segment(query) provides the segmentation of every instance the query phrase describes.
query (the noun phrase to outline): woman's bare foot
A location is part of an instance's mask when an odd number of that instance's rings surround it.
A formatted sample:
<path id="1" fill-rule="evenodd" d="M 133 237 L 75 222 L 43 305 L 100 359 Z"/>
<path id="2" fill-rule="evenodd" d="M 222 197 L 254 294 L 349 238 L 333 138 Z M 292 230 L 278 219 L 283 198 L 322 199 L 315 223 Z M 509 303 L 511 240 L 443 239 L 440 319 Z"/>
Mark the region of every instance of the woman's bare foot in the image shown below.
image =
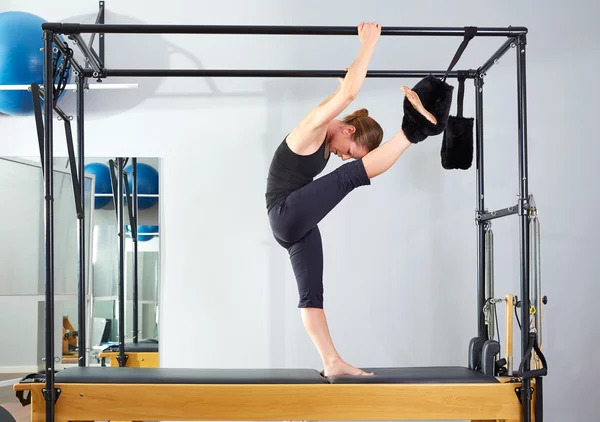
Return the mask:
<path id="1" fill-rule="evenodd" d="M 426 118 L 433 124 L 436 125 L 437 123 L 437 119 L 431 113 L 426 110 L 422 104 L 420 99 L 417 94 L 406 86 L 402 86 L 402 90 L 406 97 L 416 110 Z"/>
<path id="2" fill-rule="evenodd" d="M 339 360 L 325 366 L 324 371 L 324 376 L 331 376 L 354 375 L 373 375 L 373 372 L 369 373 L 354 367 L 351 365 L 341 360 Z"/>

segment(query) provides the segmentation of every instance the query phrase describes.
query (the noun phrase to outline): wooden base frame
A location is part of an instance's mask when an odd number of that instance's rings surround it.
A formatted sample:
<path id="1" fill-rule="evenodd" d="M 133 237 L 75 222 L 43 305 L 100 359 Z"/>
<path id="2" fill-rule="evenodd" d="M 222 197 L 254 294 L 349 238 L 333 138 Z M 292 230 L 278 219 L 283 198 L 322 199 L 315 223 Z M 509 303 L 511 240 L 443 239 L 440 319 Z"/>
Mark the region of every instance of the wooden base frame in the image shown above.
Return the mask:
<path id="1" fill-rule="evenodd" d="M 518 383 L 503 382 L 495 384 L 271 384 L 97 384 L 57 383 L 60 394 L 55 406 L 55 420 L 61 422 L 106 420 L 112 421 L 170 420 L 175 421 L 213 421 L 358 420 L 455 420 L 520 422 L 522 407 L 515 392 Z M 31 390 L 31 421 L 45 422 L 45 401 L 42 393 L 43 383 L 15 384 L 14 390 Z"/>
<path id="2" fill-rule="evenodd" d="M 159 352 L 126 352 L 127 358 L 125 365 L 125 367 L 148 368 L 159 368 Z M 108 358 L 111 367 L 119 367 L 118 357 L 120 353 L 116 352 L 102 352 L 98 354 L 98 358 L 102 359 L 104 358 Z"/>

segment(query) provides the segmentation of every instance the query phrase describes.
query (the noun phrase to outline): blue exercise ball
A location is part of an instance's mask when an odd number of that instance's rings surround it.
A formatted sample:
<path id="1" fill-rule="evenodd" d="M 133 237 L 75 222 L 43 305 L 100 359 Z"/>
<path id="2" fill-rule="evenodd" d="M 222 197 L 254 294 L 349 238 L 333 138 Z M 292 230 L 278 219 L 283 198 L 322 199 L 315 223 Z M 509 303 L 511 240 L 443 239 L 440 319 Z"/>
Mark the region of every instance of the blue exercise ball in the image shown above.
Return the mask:
<path id="1" fill-rule="evenodd" d="M 138 194 L 152 194 L 157 195 L 159 192 L 159 175 L 157 170 L 150 165 L 137 162 L 137 176 Z M 158 197 L 138 197 L 138 208 L 143 210 L 150 208 L 158 202 Z M 131 195 L 133 195 L 132 165 L 128 165 L 125 169 L 128 177 L 128 183 Z"/>
<path id="2" fill-rule="evenodd" d="M 109 167 L 105 164 L 96 162 L 87 164 L 84 168 L 84 173 L 95 175 L 95 194 L 113 194 Z M 113 200 L 112 196 L 96 196 L 94 200 L 94 205 L 95 209 L 101 209 L 107 206 Z"/>
<path id="3" fill-rule="evenodd" d="M 148 241 L 157 236 L 158 230 L 158 225 L 138 225 L 138 241 L 143 242 Z M 131 226 L 127 224 L 126 229 L 128 233 L 131 233 Z"/>
<path id="4" fill-rule="evenodd" d="M 41 85 L 43 81 L 43 67 L 44 61 L 42 33 L 41 25 L 47 21 L 31 13 L 17 11 L 0 12 L 0 85 L 29 85 L 35 82 Z M 0 90 L 0 112 L 9 115 L 27 115 L 33 113 L 33 104 L 31 93 L 26 90 Z M 69 71 L 69 81 L 71 76 Z"/>

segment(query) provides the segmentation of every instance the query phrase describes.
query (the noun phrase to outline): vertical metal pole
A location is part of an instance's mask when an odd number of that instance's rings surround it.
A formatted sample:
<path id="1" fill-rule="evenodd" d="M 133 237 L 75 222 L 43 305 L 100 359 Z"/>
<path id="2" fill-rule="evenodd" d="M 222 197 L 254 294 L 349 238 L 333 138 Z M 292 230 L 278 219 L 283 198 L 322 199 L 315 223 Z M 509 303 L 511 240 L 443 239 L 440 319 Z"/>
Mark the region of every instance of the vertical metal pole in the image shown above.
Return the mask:
<path id="1" fill-rule="evenodd" d="M 125 245 L 124 238 L 124 221 L 123 194 L 124 190 L 123 185 L 124 159 L 121 157 L 118 158 L 117 173 L 118 180 L 117 187 L 117 192 L 118 198 L 117 202 L 118 214 L 118 228 L 119 250 L 119 278 L 118 285 L 119 307 L 119 365 L 124 367 L 125 363 L 124 349 L 125 341 L 125 303 L 124 272 L 124 249 Z"/>
<path id="2" fill-rule="evenodd" d="M 137 344 L 139 331 L 138 318 L 139 289 L 138 280 L 138 241 L 137 237 L 138 217 L 138 198 L 137 175 L 137 158 L 133 156 L 132 161 L 133 208 L 133 220 L 131 223 L 132 228 L 133 252 L 133 333 L 133 342 Z"/>
<path id="3" fill-rule="evenodd" d="M 521 318 L 522 322 L 521 339 L 521 357 L 522 359 L 529 343 L 530 320 L 529 252 L 529 238 L 527 205 L 529 196 L 528 185 L 527 129 L 526 88 L 526 35 L 519 35 L 516 41 L 517 59 L 517 88 L 518 110 L 518 150 L 519 172 L 519 214 L 520 224 L 519 228 L 520 242 L 520 261 L 521 307 Z M 522 409 L 522 422 L 530 422 L 531 408 L 530 379 L 524 379 L 522 383 L 521 395 Z M 523 364 L 523 372 L 530 370 L 530 363 L 527 359 Z"/>
<path id="4" fill-rule="evenodd" d="M 53 43 L 54 33 L 50 31 L 43 31 L 44 51 L 44 118 L 45 122 L 44 131 L 44 176 L 45 246 L 45 313 L 46 331 L 45 342 L 46 350 L 45 365 L 46 387 L 44 393 L 46 404 L 46 422 L 54 422 L 54 406 L 56 398 L 54 383 L 55 358 L 54 353 L 55 318 L 54 313 L 54 219 L 53 194 L 54 190 L 53 181 L 53 88 Z"/>
<path id="5" fill-rule="evenodd" d="M 78 300 L 78 362 L 79 366 L 86 366 L 87 345 L 86 314 L 87 305 L 86 282 L 86 273 L 85 222 L 85 205 L 84 148 L 84 101 L 85 77 L 81 74 L 77 76 L 77 138 L 78 160 L 78 170 L 81 201 L 81 214 L 78 218 L 79 277 Z"/>
<path id="6" fill-rule="evenodd" d="M 493 251 L 494 242 L 493 231 L 491 227 L 491 222 L 489 220 L 484 224 L 485 228 L 485 242 L 486 258 L 485 265 L 486 287 L 486 299 L 493 298 L 495 297 L 494 281 L 494 249 Z M 496 316 L 494 303 L 489 303 L 487 309 L 488 309 L 487 314 L 487 332 L 490 339 L 495 338 L 495 326 Z"/>
<path id="7" fill-rule="evenodd" d="M 103 67 L 106 68 L 105 57 L 105 34 L 100 32 L 99 37 L 99 56 Z M 102 0 L 99 3 L 99 15 L 98 24 L 105 24 L 105 2 Z"/>
<path id="8" fill-rule="evenodd" d="M 476 161 L 477 213 L 479 214 L 485 212 L 484 191 L 484 159 L 483 136 L 483 78 L 478 74 L 475 79 L 476 105 Z M 478 220 L 477 229 L 477 320 L 478 336 L 487 340 L 489 337 L 486 329 L 484 307 L 486 301 L 485 270 L 485 222 Z"/>

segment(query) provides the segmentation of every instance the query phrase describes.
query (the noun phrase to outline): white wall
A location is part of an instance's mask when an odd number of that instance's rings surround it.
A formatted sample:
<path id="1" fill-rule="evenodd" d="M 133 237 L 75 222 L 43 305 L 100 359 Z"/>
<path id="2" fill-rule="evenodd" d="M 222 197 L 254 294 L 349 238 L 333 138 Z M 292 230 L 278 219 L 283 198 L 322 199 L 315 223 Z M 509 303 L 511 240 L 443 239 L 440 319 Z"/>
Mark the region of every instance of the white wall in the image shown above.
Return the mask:
<path id="1" fill-rule="evenodd" d="M 320 366 L 319 358 L 303 330 L 296 305 L 296 289 L 286 252 L 275 244 L 269 231 L 264 204 L 266 174 L 273 149 L 304 113 L 335 89 L 336 80 L 142 79 L 138 91 L 88 93 L 87 154 L 93 156 L 162 156 L 161 175 L 163 278 L 161 321 L 161 364 L 170 367 L 203 367 Z M 153 23 L 351 25 L 374 19 L 385 25 L 477 26 L 524 25 L 530 28 L 528 51 L 528 115 L 531 190 L 541 211 L 544 289 L 550 301 L 545 311 L 545 348 L 551 372 L 546 383 L 546 420 L 589 419 L 597 413 L 591 400 L 598 375 L 590 367 L 590 352 L 600 345 L 597 331 L 589 324 L 597 319 L 598 263 L 594 255 L 599 206 L 594 183 L 600 175 L 594 165 L 600 149 L 593 136 L 597 88 L 593 80 L 598 63 L 598 3 L 530 2 L 435 1 L 366 3 L 357 1 L 251 2 L 171 2 L 168 6 L 135 0 L 108 3 L 107 22 L 149 22 Z M 475 172 L 447 172 L 440 167 L 440 136 L 410 149 L 394 169 L 348 197 L 321 225 L 326 255 L 325 275 L 327 312 L 336 344 L 345 359 L 359 366 L 465 364 L 467 343 L 475 331 Z M 342 68 L 350 64 L 359 45 L 355 38 L 153 36 L 107 37 L 107 61 L 110 67 L 263 68 Z M 516 203 L 517 181 L 516 69 L 513 49 L 485 78 L 486 191 L 490 210 Z M 373 59 L 372 69 L 411 69 L 446 68 L 460 39 L 383 38 Z M 399 127 L 402 114 L 399 86 L 415 80 L 368 80 L 354 107 L 368 107 L 391 136 Z M 518 220 L 495 221 L 497 295 L 518 291 Z M 51 20 L 92 20 L 97 2 L 8 1 L 8 7 L 31 11 Z M 1 155 L 35 155 L 37 146 L 33 118 L 2 118 Z M 500 46 L 500 39 L 475 39 L 458 67 L 478 67 Z M 474 115 L 472 86 L 467 85 L 465 115 Z M 60 126 L 56 126 L 56 154 L 66 155 Z M 65 98 L 64 107 L 72 111 L 72 97 Z"/>

